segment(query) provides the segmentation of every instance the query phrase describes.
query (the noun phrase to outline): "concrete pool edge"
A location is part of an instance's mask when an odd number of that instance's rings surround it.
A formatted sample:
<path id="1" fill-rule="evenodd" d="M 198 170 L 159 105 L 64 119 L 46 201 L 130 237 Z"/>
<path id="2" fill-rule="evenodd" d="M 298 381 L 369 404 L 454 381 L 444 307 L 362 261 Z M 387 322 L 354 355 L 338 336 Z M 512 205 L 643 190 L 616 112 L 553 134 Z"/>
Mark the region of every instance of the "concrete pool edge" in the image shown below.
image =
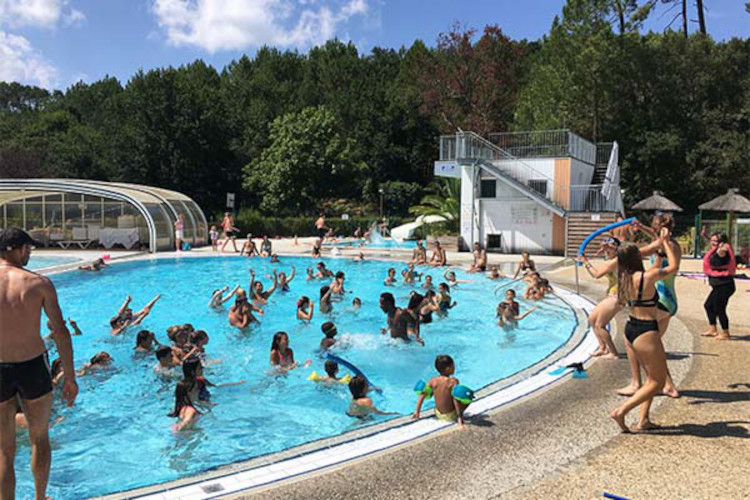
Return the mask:
<path id="1" fill-rule="evenodd" d="M 311 475 L 346 465 L 350 462 L 400 447 L 436 434 L 453 426 L 429 417 L 431 412 L 425 412 L 425 418 L 413 421 L 406 417 L 301 445 L 276 453 L 226 465 L 190 477 L 100 497 L 109 499 L 132 498 L 156 498 L 165 500 L 175 498 L 210 498 L 265 488 L 279 482 Z M 578 322 L 568 341 L 542 360 L 514 375 L 493 383 L 478 391 L 479 396 L 467 413 L 473 415 L 493 413 L 524 398 L 550 387 L 570 377 L 570 373 L 554 376 L 547 373 L 550 366 L 590 360 L 588 355 L 596 345 L 596 341 L 586 326 L 585 316 L 594 304 L 587 299 L 559 287 L 560 297 L 576 314 Z M 154 259 L 154 255 L 139 255 L 117 260 L 121 262 Z M 156 259 L 174 257 L 174 255 L 159 255 Z M 204 255 L 182 255 L 187 258 L 208 256 Z"/>

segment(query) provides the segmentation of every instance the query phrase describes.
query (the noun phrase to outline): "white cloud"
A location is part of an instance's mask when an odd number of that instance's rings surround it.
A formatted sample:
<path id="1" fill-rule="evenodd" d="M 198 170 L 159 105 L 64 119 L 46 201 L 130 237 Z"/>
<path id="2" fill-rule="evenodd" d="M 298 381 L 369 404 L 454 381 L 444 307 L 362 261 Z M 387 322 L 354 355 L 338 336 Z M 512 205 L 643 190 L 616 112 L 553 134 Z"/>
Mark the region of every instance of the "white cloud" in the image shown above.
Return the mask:
<path id="1" fill-rule="evenodd" d="M 322 43 L 336 35 L 339 27 L 355 16 L 365 17 L 370 9 L 368 2 L 375 0 L 153 0 L 153 11 L 160 27 L 165 33 L 168 43 L 175 46 L 195 46 L 212 53 L 223 50 L 236 50 L 265 45 L 303 47 Z"/>
<path id="2" fill-rule="evenodd" d="M 27 26 L 45 28 L 55 28 L 61 20 L 67 25 L 78 24 L 85 19 L 85 15 L 79 10 L 69 7 L 69 0 L 0 0 L 0 25 L 7 25 L 13 27 L 22 27 Z"/>
<path id="3" fill-rule="evenodd" d="M 47 88 L 52 88 L 57 80 L 57 70 L 45 60 L 38 51 L 33 48 L 31 44 L 26 38 L 8 33 L 0 30 L 0 81 L 18 82 L 37 85 Z"/>

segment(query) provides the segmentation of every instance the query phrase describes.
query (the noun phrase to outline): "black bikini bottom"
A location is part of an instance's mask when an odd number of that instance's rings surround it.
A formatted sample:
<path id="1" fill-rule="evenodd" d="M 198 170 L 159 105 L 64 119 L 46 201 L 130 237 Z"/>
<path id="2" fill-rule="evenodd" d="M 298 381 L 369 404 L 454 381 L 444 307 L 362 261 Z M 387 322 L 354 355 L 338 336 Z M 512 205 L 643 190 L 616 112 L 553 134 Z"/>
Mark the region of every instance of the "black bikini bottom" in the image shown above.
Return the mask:
<path id="1" fill-rule="evenodd" d="M 630 317 L 625 328 L 625 335 L 627 339 L 631 344 L 641 335 L 647 332 L 654 331 L 658 332 L 659 329 L 657 320 L 644 320 Z"/>

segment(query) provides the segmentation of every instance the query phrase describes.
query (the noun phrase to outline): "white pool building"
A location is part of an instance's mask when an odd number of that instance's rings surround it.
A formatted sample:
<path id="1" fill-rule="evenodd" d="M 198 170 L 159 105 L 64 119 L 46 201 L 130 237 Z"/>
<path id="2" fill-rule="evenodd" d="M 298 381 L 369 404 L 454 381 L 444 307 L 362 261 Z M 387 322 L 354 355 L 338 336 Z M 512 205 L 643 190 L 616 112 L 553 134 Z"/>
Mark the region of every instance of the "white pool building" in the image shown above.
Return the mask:
<path id="1" fill-rule="evenodd" d="M 594 230 L 614 221 L 623 211 L 619 182 L 618 143 L 592 143 L 568 130 L 517 132 L 491 134 L 486 138 L 472 132 L 460 132 L 440 138 L 440 159 L 433 164 L 436 176 L 461 178 L 460 233 L 464 247 L 470 248 L 477 241 L 490 251 L 517 253 L 526 250 L 538 254 L 574 255 L 582 239 Z"/>

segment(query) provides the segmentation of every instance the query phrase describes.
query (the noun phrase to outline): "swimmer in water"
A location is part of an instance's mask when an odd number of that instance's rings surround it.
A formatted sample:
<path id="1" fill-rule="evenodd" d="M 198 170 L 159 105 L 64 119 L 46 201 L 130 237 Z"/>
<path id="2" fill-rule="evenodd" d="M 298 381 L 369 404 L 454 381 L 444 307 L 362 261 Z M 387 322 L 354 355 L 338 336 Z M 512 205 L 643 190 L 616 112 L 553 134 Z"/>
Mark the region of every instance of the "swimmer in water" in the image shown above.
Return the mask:
<path id="1" fill-rule="evenodd" d="M 191 387 L 190 381 L 183 381 L 178 382 L 175 391 L 175 405 L 173 411 L 168 416 L 174 418 L 178 418 L 180 421 L 173 426 L 173 430 L 177 432 L 188 429 L 193 427 L 200 418 L 202 414 L 195 406 L 189 395 Z"/>
<path id="2" fill-rule="evenodd" d="M 313 274 L 312 268 L 307 268 L 306 271 L 306 281 L 308 281 L 316 279 L 314 275 Z"/>
<path id="3" fill-rule="evenodd" d="M 329 286 L 323 286 L 320 290 L 320 301 L 319 306 L 321 313 L 330 313 L 332 310 L 332 303 L 331 299 L 332 291 Z"/>
<path id="4" fill-rule="evenodd" d="M 415 340 L 422 345 L 424 345 L 424 341 L 420 336 L 420 312 L 424 297 L 420 294 L 416 292 L 412 292 L 409 302 L 405 310 L 407 321 L 407 334 L 414 337 Z"/>
<path id="5" fill-rule="evenodd" d="M 387 276 L 384 281 L 385 286 L 393 286 L 397 281 L 396 277 L 396 272 L 395 268 L 390 268 L 389 267 Z"/>
<path id="6" fill-rule="evenodd" d="M 424 282 L 421 287 L 425 290 L 433 290 L 434 288 L 433 279 L 431 275 L 426 275 L 425 278 Z"/>
<path id="7" fill-rule="evenodd" d="M 404 279 L 404 282 L 413 285 L 415 282 L 415 278 L 419 278 L 421 281 L 422 275 L 414 270 L 414 264 L 410 263 L 406 269 L 402 270 L 402 275 Z"/>
<path id="8" fill-rule="evenodd" d="M 432 313 L 440 311 L 440 306 L 437 300 L 437 296 L 433 288 L 426 291 L 419 310 L 419 319 L 421 324 L 427 324 L 432 322 Z"/>
<path id="9" fill-rule="evenodd" d="M 311 321 L 313 317 L 314 311 L 314 303 L 306 296 L 302 296 L 297 303 L 297 319 L 304 321 Z"/>
<path id="10" fill-rule="evenodd" d="M 261 315 L 263 314 L 263 310 L 248 301 L 247 296 L 244 290 L 240 289 L 236 294 L 235 304 L 230 309 L 228 318 L 230 325 L 242 329 L 246 328 L 252 323 L 259 323 L 252 313 L 254 311 Z"/>
<path id="11" fill-rule="evenodd" d="M 294 360 L 294 355 L 293 351 L 289 346 L 288 334 L 285 332 L 277 332 L 274 336 L 272 341 L 270 359 L 270 363 L 282 371 L 289 371 L 299 366 L 299 363 Z M 307 360 L 301 367 L 306 367 L 310 365 L 311 360 Z"/>
<path id="12" fill-rule="evenodd" d="M 345 277 L 345 273 L 341 271 L 338 271 L 335 276 L 334 280 L 330 286 L 332 294 L 341 295 L 345 293 L 344 285 Z"/>
<path id="13" fill-rule="evenodd" d="M 224 294 L 229 290 L 229 286 L 226 286 L 213 292 L 211 298 L 209 302 L 209 308 L 216 310 L 219 310 L 223 308 L 223 304 L 229 301 L 236 293 L 240 289 L 240 285 L 237 285 L 228 295 L 224 296 Z"/>
<path id="14" fill-rule="evenodd" d="M 352 311 L 356 312 L 361 306 L 362 304 L 361 299 L 357 297 L 355 297 L 352 302 Z"/>
<path id="15" fill-rule="evenodd" d="M 98 272 L 106 266 L 105 259 L 99 258 L 94 261 L 88 265 L 79 266 L 79 270 Z"/>
<path id="16" fill-rule="evenodd" d="M 321 330 L 324 336 L 320 343 L 320 350 L 327 350 L 334 346 L 336 342 L 335 337 L 337 334 L 337 329 L 334 324 L 334 323 L 329 321 L 324 323 L 321 327 Z"/>
<path id="17" fill-rule="evenodd" d="M 438 287 L 438 296 L 437 298 L 440 310 L 439 315 L 443 316 L 447 314 L 448 311 L 457 305 L 457 302 L 453 301 L 450 295 L 450 289 L 447 283 L 441 283 Z"/>
<path id="18" fill-rule="evenodd" d="M 362 419 L 372 414 L 385 415 L 396 415 L 397 413 L 381 411 L 375 407 L 371 399 L 367 395 L 369 390 L 369 386 L 366 379 L 360 375 L 356 375 L 349 383 L 349 389 L 352 395 L 352 399 L 346 413 L 348 416 Z"/>
<path id="19" fill-rule="evenodd" d="M 110 320 L 110 325 L 112 329 L 110 333 L 113 335 L 118 335 L 122 333 L 128 328 L 139 324 L 146 319 L 157 301 L 161 298 L 161 294 L 158 294 L 157 296 L 144 306 L 144 308 L 134 314 L 129 305 L 133 297 L 128 296 L 115 317 Z"/>
<path id="20" fill-rule="evenodd" d="M 317 271 L 315 275 L 316 278 L 321 279 L 329 278 L 334 277 L 334 276 L 333 272 L 326 268 L 326 267 L 325 263 L 321 262 L 320 261 L 317 265 Z"/>
<path id="21" fill-rule="evenodd" d="M 278 274 L 276 270 L 273 271 L 273 283 L 271 287 L 265 291 L 261 282 L 255 280 L 255 272 L 251 269 L 250 271 L 251 277 L 249 289 L 252 295 L 253 302 L 258 303 L 265 304 L 277 288 L 278 286 Z"/>
<path id="22" fill-rule="evenodd" d="M 499 272 L 499 271 L 497 266 L 493 266 L 490 268 L 490 272 L 488 276 L 488 279 L 493 280 L 497 280 L 501 279 L 506 278 L 506 276 Z"/>
<path id="23" fill-rule="evenodd" d="M 499 303 L 497 309 L 498 326 L 502 327 L 506 326 L 514 327 L 520 321 L 536 310 L 536 306 L 521 314 L 519 314 L 520 305 L 511 298 L 509 303 L 508 298 L 507 300 Z"/>
<path id="24" fill-rule="evenodd" d="M 470 283 L 474 281 L 470 280 L 458 280 L 456 279 L 456 275 L 454 271 L 446 271 L 444 274 L 444 278 L 445 278 L 449 285 L 454 287 L 460 283 Z"/>
<path id="25" fill-rule="evenodd" d="M 83 376 L 91 373 L 100 369 L 104 369 L 110 366 L 113 360 L 111 356 L 106 352 L 102 351 L 91 358 L 89 362 L 85 364 L 77 373 L 78 376 Z"/>
<path id="26" fill-rule="evenodd" d="M 279 274 L 278 282 L 278 286 L 282 292 L 286 292 L 290 291 L 289 285 L 292 281 L 296 274 L 296 270 L 293 264 L 291 267 L 292 271 L 288 278 L 285 272 Z"/>
<path id="27" fill-rule="evenodd" d="M 135 351 L 141 353 L 152 352 L 155 343 L 157 347 L 161 347 L 155 337 L 154 333 L 147 330 L 142 330 L 137 333 Z"/>
<path id="28" fill-rule="evenodd" d="M 274 254 L 271 254 L 271 259 L 268 261 L 271 263 L 279 263 L 281 262 L 279 259 L 277 254 L 276 253 L 272 253 Z"/>

